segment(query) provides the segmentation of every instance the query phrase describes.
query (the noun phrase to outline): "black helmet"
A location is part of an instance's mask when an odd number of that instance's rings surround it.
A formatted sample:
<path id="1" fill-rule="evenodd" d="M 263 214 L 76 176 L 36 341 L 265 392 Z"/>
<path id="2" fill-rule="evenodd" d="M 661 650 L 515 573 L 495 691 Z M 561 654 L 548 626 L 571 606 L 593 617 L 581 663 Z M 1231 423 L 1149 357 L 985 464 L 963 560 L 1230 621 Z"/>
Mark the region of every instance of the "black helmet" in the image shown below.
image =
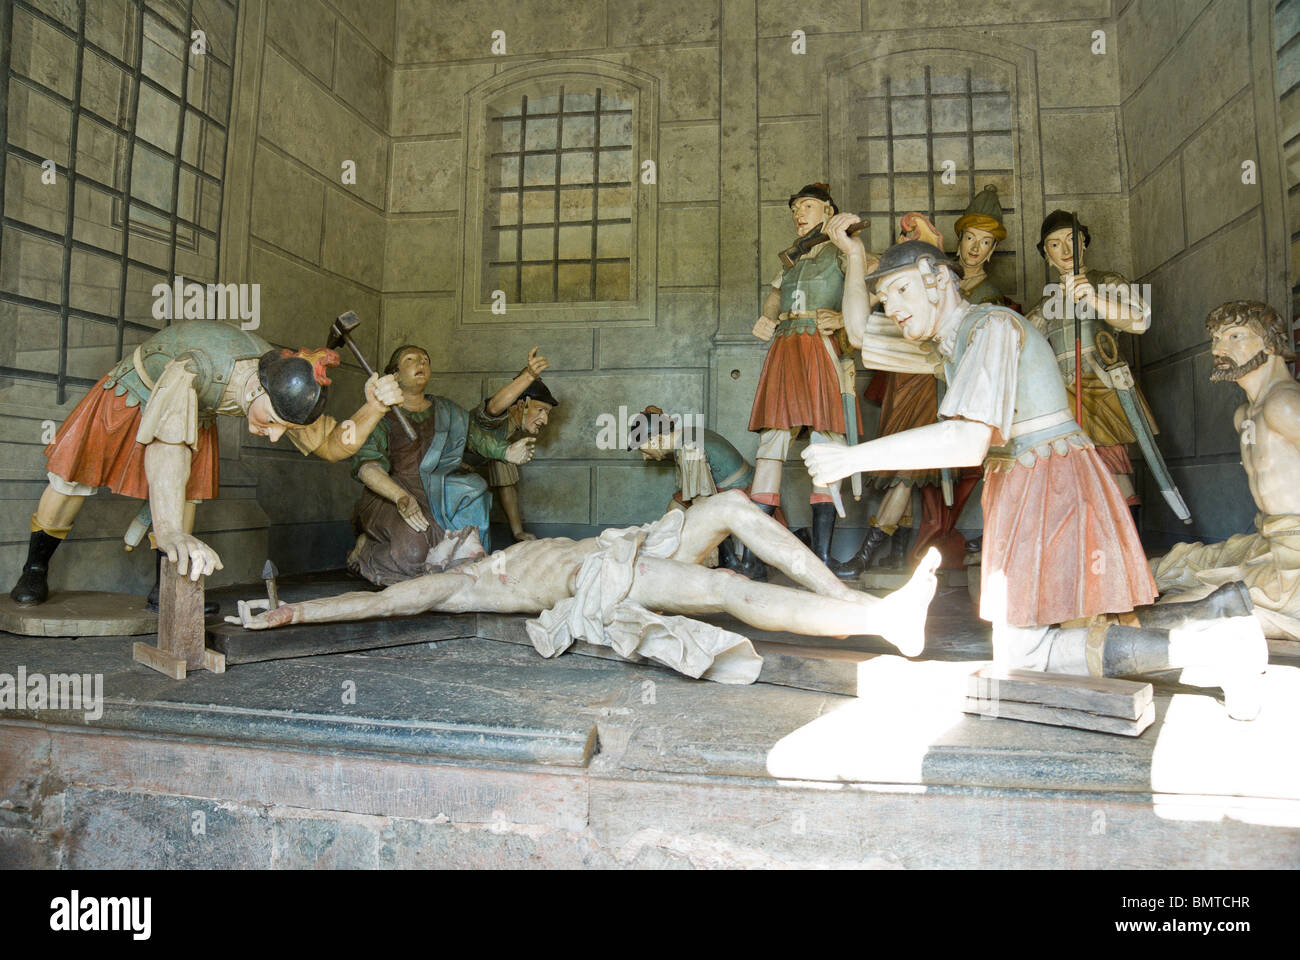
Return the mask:
<path id="1" fill-rule="evenodd" d="M 269 397 L 275 415 L 286 423 L 305 425 L 313 422 L 320 416 L 327 401 L 330 380 L 326 373 L 327 368 L 339 365 L 339 357 L 334 351 L 326 349 L 313 351 L 270 350 L 260 357 L 258 367 L 258 380 Z"/>
<path id="2" fill-rule="evenodd" d="M 889 247 L 881 256 L 875 271 L 865 277 L 869 287 L 873 281 L 898 271 L 915 266 L 923 260 L 929 260 L 933 267 L 946 266 L 959 276 L 958 266 L 943 251 L 931 244 L 920 240 L 908 240 Z"/>
<path id="3" fill-rule="evenodd" d="M 1040 240 L 1037 245 L 1038 252 L 1045 257 L 1045 240 L 1052 233 L 1064 228 L 1072 227 L 1076 220 L 1075 215 L 1068 211 L 1057 209 L 1048 214 L 1042 223 L 1040 230 Z M 1090 230 L 1084 225 L 1078 222 L 1078 229 L 1084 248 L 1090 245 Z"/>
<path id="4" fill-rule="evenodd" d="M 520 394 L 516 401 L 535 400 L 553 407 L 558 406 L 558 402 L 541 379 L 537 378 Z"/>
<path id="5" fill-rule="evenodd" d="M 832 198 L 827 184 L 821 183 L 807 184 L 800 190 L 789 197 L 787 205 L 792 207 L 796 200 L 805 197 L 822 201 L 830 204 L 833 213 L 839 213 L 838 208 Z"/>

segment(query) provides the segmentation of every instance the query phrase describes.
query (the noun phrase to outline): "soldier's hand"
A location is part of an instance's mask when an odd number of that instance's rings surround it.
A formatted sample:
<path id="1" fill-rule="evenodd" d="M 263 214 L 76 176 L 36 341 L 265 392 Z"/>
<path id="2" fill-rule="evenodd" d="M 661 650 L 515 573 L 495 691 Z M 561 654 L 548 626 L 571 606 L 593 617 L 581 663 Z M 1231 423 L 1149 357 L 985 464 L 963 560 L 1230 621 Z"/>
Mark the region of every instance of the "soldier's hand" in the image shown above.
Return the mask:
<path id="1" fill-rule="evenodd" d="M 829 335 L 844 327 L 844 322 L 842 313 L 829 308 L 818 308 L 816 312 L 817 329 L 820 334 Z"/>
<path id="2" fill-rule="evenodd" d="M 550 364 L 548 359 L 544 356 L 538 354 L 539 347 L 535 346 L 530 351 L 524 371 L 530 373 L 534 379 L 538 378 L 542 372 L 549 368 Z"/>
<path id="3" fill-rule="evenodd" d="M 760 316 L 756 322 L 752 330 L 753 335 L 757 338 L 766 341 L 771 340 L 774 335 L 776 328 L 776 322 L 765 316 Z"/>
<path id="4" fill-rule="evenodd" d="M 158 550 L 162 551 L 172 563 L 176 564 L 177 572 L 183 576 L 188 575 L 192 581 L 197 581 L 200 576 L 209 576 L 216 570 L 222 569 L 223 565 L 216 551 L 197 538 L 189 534 L 181 533 L 172 534 L 155 531 L 155 538 Z"/>
<path id="5" fill-rule="evenodd" d="M 525 437 L 509 445 L 506 451 L 505 458 L 507 462 L 517 465 L 525 464 L 533 460 L 536 437 Z"/>
<path id="6" fill-rule="evenodd" d="M 853 448 L 833 443 L 817 443 L 809 445 L 802 454 L 814 486 L 826 486 L 855 472 L 860 468 L 854 463 Z"/>
<path id="7" fill-rule="evenodd" d="M 1067 275 L 1064 279 L 1064 289 L 1067 300 L 1080 301 L 1093 298 L 1095 291 L 1093 286 L 1087 279 L 1085 273 Z"/>
<path id="8" fill-rule="evenodd" d="M 418 532 L 423 532 L 429 529 L 430 523 L 428 519 L 424 514 L 418 501 L 415 497 L 408 494 L 400 498 L 396 504 L 399 513 L 408 526 Z"/>
<path id="9" fill-rule="evenodd" d="M 856 237 L 850 237 L 847 233 L 847 228 L 861 219 L 857 214 L 849 213 L 840 213 L 831 217 L 827 223 L 824 231 L 831 242 L 839 249 L 847 254 L 855 251 L 861 251 L 865 256 L 865 249 L 861 240 Z"/>
<path id="10" fill-rule="evenodd" d="M 381 377 L 377 374 L 372 374 L 365 383 L 365 394 L 367 402 L 375 406 L 382 407 L 385 411 L 389 408 L 400 404 L 402 400 L 402 393 L 394 375 L 388 375 Z"/>

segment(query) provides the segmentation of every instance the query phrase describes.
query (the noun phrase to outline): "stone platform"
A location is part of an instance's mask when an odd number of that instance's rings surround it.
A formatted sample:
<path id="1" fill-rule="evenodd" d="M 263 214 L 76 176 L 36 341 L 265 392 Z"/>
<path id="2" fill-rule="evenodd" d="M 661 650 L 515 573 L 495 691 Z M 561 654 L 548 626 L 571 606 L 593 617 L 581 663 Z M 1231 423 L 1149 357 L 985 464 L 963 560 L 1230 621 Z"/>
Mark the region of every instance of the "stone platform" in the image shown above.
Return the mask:
<path id="1" fill-rule="evenodd" d="M 870 637 L 816 644 L 841 651 L 857 680 L 858 697 L 769 682 L 739 688 L 691 680 L 664 669 L 572 653 L 546 661 L 525 645 L 465 634 L 467 623 L 499 635 L 519 629 L 520 619 L 431 618 L 424 638 L 414 622 L 406 646 L 238 663 L 226 673 L 173 681 L 130 661 L 131 637 L 37 639 L 0 634 L 0 674 L 101 674 L 103 712 L 0 709 L 0 866 L 125 867 L 647 866 L 652 867 L 1293 867 L 1300 864 L 1300 770 L 1294 744 L 1300 721 L 1300 657 L 1275 652 L 1264 714 L 1252 724 L 1228 720 L 1214 690 L 1156 685 L 1156 723 L 1139 738 L 1127 738 L 963 714 L 966 676 L 989 658 L 988 640 L 963 588 L 941 588 L 932 609 L 926 654 L 910 662 Z M 348 588 L 333 580 L 280 587 L 287 600 Z M 764 644 L 806 647 L 809 639 L 733 626 Z"/>

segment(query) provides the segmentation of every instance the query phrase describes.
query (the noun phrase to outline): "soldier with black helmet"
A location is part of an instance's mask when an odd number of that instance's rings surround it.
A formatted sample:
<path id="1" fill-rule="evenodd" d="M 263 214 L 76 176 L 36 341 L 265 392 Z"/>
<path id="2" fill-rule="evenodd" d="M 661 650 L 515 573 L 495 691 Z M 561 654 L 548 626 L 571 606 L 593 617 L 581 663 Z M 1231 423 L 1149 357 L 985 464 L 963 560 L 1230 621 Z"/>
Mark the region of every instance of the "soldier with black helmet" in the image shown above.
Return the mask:
<path id="1" fill-rule="evenodd" d="M 156 547 L 194 580 L 223 567 L 217 552 L 191 534 L 197 502 L 217 496 L 219 482 L 216 415 L 246 416 L 251 433 L 276 441 L 285 434 L 301 452 L 335 462 L 353 454 L 401 394 L 393 378 L 372 376 L 365 385 L 366 403 L 344 424 L 322 414 L 330 385 L 328 370 L 340 363 L 333 350 L 278 350 L 253 333 L 220 321 L 187 321 L 164 328 L 125 357 L 91 389 L 69 415 L 46 450 L 48 484 L 32 517 L 29 553 L 20 578 L 9 595 L 19 606 L 36 606 L 48 598 L 48 566 L 52 554 L 69 533 L 85 499 L 99 487 L 150 502 Z"/>

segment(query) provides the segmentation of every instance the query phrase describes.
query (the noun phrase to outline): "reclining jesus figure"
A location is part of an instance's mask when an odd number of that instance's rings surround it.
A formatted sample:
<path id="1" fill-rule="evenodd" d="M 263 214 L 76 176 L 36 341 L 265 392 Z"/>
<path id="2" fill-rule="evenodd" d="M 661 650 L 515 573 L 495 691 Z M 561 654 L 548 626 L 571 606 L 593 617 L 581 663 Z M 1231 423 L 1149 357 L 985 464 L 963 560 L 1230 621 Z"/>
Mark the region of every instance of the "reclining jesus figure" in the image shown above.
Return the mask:
<path id="1" fill-rule="evenodd" d="M 393 585 L 379 592 L 357 592 L 281 606 L 253 617 L 240 610 L 247 629 L 436 612 L 495 612 L 538 616 L 526 624 L 530 639 L 542 656 L 557 656 L 577 640 L 611 647 L 623 657 L 652 659 L 692 677 L 727 683 L 753 683 L 763 664 L 748 638 L 690 617 L 724 612 L 755 628 L 817 636 L 879 635 L 908 657 L 922 653 L 927 608 L 936 588 L 937 551 L 930 549 L 908 584 L 882 599 L 848 588 L 794 535 L 755 506 L 743 491 L 732 490 L 701 499 L 684 512 L 675 510 L 646 526 L 609 529 L 590 539 L 553 538 L 519 542 L 498 553 Z M 807 590 L 754 582 L 723 568 L 710 569 L 701 565 L 723 539 L 730 535 Z"/>

